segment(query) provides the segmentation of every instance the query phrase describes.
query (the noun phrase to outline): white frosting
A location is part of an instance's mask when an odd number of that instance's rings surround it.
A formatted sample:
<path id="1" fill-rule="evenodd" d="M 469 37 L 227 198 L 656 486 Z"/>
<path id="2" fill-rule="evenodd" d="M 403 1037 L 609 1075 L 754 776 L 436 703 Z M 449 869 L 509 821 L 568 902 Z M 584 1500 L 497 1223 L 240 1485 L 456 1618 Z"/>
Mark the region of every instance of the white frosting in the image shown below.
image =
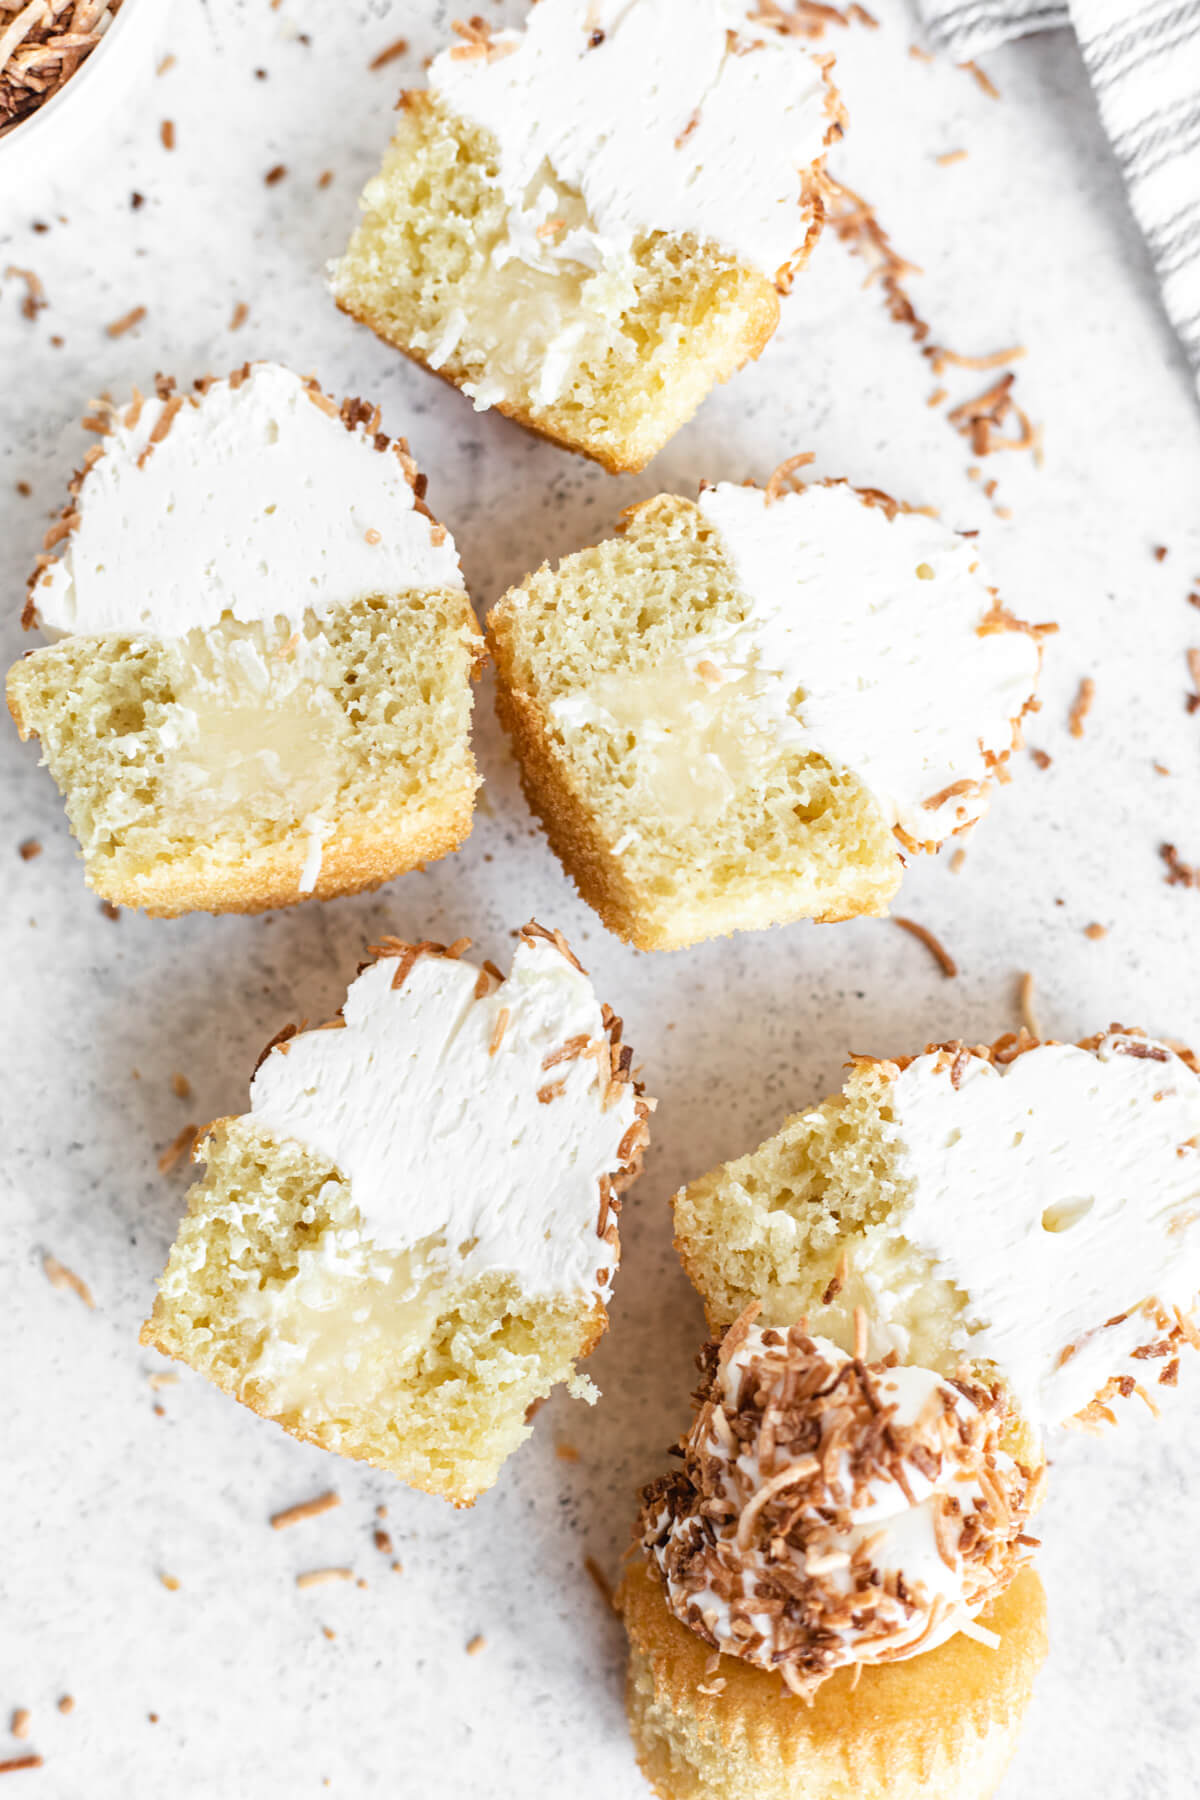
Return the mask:
<path id="1" fill-rule="evenodd" d="M 843 1454 L 826 1489 L 831 1510 L 846 1507 L 849 1516 L 818 1530 L 805 1551 L 788 1547 L 798 1573 L 806 1573 L 809 1561 L 817 1562 L 822 1583 L 841 1595 L 854 1591 L 849 1559 L 864 1539 L 876 1539 L 870 1559 L 884 1577 L 898 1572 L 920 1605 L 912 1615 L 898 1603 L 883 1603 L 882 1618 L 899 1629 L 882 1641 L 889 1653 L 920 1637 L 919 1651 L 930 1650 L 969 1625 L 980 1603 L 968 1604 L 962 1558 L 955 1554 L 952 1567 L 939 1550 L 935 1520 L 943 1494 L 954 1497 L 966 1518 L 985 1497 L 979 1482 L 954 1458 L 945 1454 L 934 1477 L 906 1458 L 903 1467 L 909 1492 L 881 1473 L 852 1504 L 848 1458 Z M 761 1468 L 758 1437 L 744 1443 L 732 1464 L 730 1439 L 712 1429 L 701 1448 L 722 1467 L 715 1487 L 736 1505 L 729 1517 L 712 1522 L 718 1540 L 735 1541 L 740 1519 L 765 1483 L 778 1477 L 787 1459 L 778 1453 L 768 1471 Z M 978 1416 L 974 1404 L 927 1369 L 910 1366 L 872 1371 L 882 1403 L 896 1408 L 894 1423 L 907 1429 L 939 1412 L 944 1395 L 964 1420 Z M 744 1641 L 733 1632 L 730 1602 L 708 1588 L 699 1592 L 672 1578 L 664 1567 L 668 1599 L 681 1616 L 695 1603 L 721 1651 L 744 1657 Z M 761 1328 L 754 1326 L 720 1370 L 714 1396 L 736 1411 L 743 1371 L 766 1356 Z M 759 1576 L 771 1592 L 772 1564 L 752 1545 L 736 1549 L 737 1566 L 745 1571 L 742 1591 L 750 1591 Z M 850 1624 L 835 1631 L 842 1650 L 837 1662 L 871 1661 L 871 1647 Z M 851 1359 L 825 1338 L 812 1338 L 818 1355 L 837 1370 Z M 742 1614 L 771 1643 L 772 1617 L 745 1609 Z M 924 1636 L 934 1598 L 941 1598 L 947 1609 L 930 1634 Z M 695 1520 L 689 1512 L 674 1521 L 669 1537 L 687 1533 Z M 996 1451 L 996 1468 L 1011 1471 L 1011 1459 Z M 825 1559 L 840 1560 L 841 1566 L 823 1566 Z M 934 1436 L 928 1446 L 936 1452 L 940 1441 Z"/>
<path id="2" fill-rule="evenodd" d="M 1192 1308 L 1200 1288 L 1200 1081 L 1167 1046 L 1109 1034 L 1094 1053 L 1071 1045 L 1041 1046 L 1000 1067 L 976 1057 L 966 1061 L 957 1090 L 935 1054 L 919 1056 L 894 1080 L 889 1097 L 902 1174 L 912 1185 L 911 1200 L 893 1227 L 937 1262 L 937 1271 L 965 1294 L 971 1357 L 992 1359 L 1008 1379 L 1026 1416 L 1043 1425 L 1063 1421 L 1085 1406 L 1112 1375 L 1127 1372 L 1152 1383 L 1162 1364 L 1128 1359 L 1132 1350 L 1162 1336 L 1143 1312 L 1108 1327 L 1105 1322 L 1157 1298 L 1165 1307 Z M 888 1293 L 873 1295 L 886 1343 Z M 1128 1053 L 1128 1047 L 1152 1050 L 1152 1057 Z"/>
<path id="3" fill-rule="evenodd" d="M 363 426 L 351 430 L 315 403 L 299 377 L 281 365 L 260 362 L 236 388 L 227 378 L 186 397 L 164 437 L 145 452 L 168 402 L 148 397 L 131 427 L 120 410 L 79 493 L 79 523 L 33 589 L 39 620 L 52 631 L 95 634 L 121 632 L 165 638 L 216 625 L 225 612 L 240 622 L 300 621 L 367 595 L 463 586 L 455 549 L 448 533 L 436 544 L 431 520 L 416 510 L 413 489 L 393 450 L 379 451 Z"/>
<path id="4" fill-rule="evenodd" d="M 865 505 L 850 487 L 814 485 L 766 503 L 762 490 L 725 483 L 702 492 L 699 503 L 750 601 L 749 617 L 732 638 L 696 644 L 696 653 L 751 694 L 754 711 L 778 742 L 803 746 L 852 771 L 873 795 L 891 826 L 899 826 L 918 843 L 934 843 L 984 815 L 988 794 L 981 787 L 951 795 L 935 807 L 924 804 L 960 781 L 984 784 L 990 774 L 983 753 L 1002 754 L 1012 746 L 1012 723 L 1034 692 L 1040 657 L 1034 639 L 1022 631 L 977 632 L 994 601 L 972 543 L 926 516 Z"/>
<path id="5" fill-rule="evenodd" d="M 772 277 L 798 249 L 808 228 L 801 207 L 804 172 L 822 156 L 828 119 L 822 73 L 801 39 L 782 35 L 751 15 L 760 10 L 748 0 L 539 0 L 522 31 L 497 32 L 493 41 L 505 54 L 472 55 L 461 44 L 439 56 L 431 67 L 430 84 L 459 115 L 492 132 L 500 150 L 498 180 L 509 206 L 513 253 L 545 267 L 549 246 L 536 233 L 547 211 L 538 204 L 549 175 L 581 195 L 588 218 L 574 223 L 552 250 L 558 262 L 595 269 L 626 254 L 639 234 L 657 230 L 713 242 Z M 730 45 L 729 31 L 749 50 L 739 55 Z"/>
<path id="6" fill-rule="evenodd" d="M 552 1296 L 608 1290 L 617 1250 L 597 1236 L 600 1179 L 619 1168 L 618 1145 L 637 1116 L 634 1089 L 625 1081 L 605 1111 L 610 1062 L 601 1009 L 588 978 L 547 941 L 520 941 L 508 979 L 475 997 L 481 971 L 470 962 L 423 955 L 395 990 L 396 958 L 375 961 L 350 987 L 344 1009 L 345 1028 L 307 1032 L 276 1048 L 259 1069 L 250 1091 L 253 1118 L 276 1136 L 295 1139 L 334 1164 L 348 1181 L 365 1237 L 382 1252 L 414 1251 L 466 1280 L 490 1271 L 512 1273 L 527 1295 Z M 585 1055 L 544 1067 L 545 1058 L 579 1035 L 604 1044 L 603 1056 Z M 541 1101 L 537 1093 L 561 1081 L 563 1092 Z"/>

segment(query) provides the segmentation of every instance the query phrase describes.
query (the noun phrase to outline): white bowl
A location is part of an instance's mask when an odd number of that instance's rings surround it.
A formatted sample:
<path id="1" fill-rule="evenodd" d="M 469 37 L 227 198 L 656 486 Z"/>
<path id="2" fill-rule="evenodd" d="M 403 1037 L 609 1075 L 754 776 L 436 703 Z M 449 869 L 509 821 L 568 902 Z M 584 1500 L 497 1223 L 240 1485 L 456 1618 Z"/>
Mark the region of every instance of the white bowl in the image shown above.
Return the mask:
<path id="1" fill-rule="evenodd" d="M 124 105 L 136 84 L 147 76 L 162 43 L 170 0 L 124 0 L 111 25 L 85 61 L 51 98 L 0 137 L 0 212 L 6 211 L 3 199 L 27 212 L 33 194 L 63 181 L 68 160 L 75 158 L 69 173 L 77 190 L 82 169 L 85 180 L 95 172 L 95 157 L 123 117 Z"/>

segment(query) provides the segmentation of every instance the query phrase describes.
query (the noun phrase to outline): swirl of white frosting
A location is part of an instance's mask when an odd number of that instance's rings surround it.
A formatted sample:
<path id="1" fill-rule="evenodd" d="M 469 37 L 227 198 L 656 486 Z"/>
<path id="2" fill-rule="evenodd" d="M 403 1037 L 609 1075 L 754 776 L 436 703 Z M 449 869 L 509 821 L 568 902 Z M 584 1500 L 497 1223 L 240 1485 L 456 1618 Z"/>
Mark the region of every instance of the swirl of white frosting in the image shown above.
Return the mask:
<path id="1" fill-rule="evenodd" d="M 902 1659 L 933 1648 L 960 1630 L 979 1635 L 974 1615 L 1007 1584 L 1027 1554 L 1021 1539 L 1036 1481 L 999 1446 L 1004 1415 L 991 1391 L 949 1383 L 925 1368 L 865 1364 L 796 1326 L 788 1332 L 738 1323 L 710 1368 L 705 1398 L 684 1447 L 684 1470 L 648 1488 L 643 1505 L 643 1541 L 661 1577 L 670 1610 L 716 1649 L 781 1674 L 792 1691 L 807 1695 L 841 1665 Z"/>

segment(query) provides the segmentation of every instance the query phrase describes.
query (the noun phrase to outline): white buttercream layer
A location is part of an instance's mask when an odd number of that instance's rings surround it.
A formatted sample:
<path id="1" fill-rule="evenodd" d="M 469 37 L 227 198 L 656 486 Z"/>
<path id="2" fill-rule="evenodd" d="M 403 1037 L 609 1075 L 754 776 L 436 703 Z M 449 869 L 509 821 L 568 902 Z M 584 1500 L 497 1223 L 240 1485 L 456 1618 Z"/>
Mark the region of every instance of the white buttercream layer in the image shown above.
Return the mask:
<path id="1" fill-rule="evenodd" d="M 468 962 L 423 955 L 396 989 L 397 959 L 387 956 L 368 967 L 348 990 L 344 1029 L 307 1032 L 274 1050 L 256 1074 L 250 1096 L 255 1121 L 277 1136 L 295 1139 L 333 1163 L 348 1181 L 364 1237 L 380 1252 L 418 1252 L 422 1267 L 442 1267 L 465 1280 L 491 1272 L 515 1275 L 526 1295 L 558 1296 L 608 1291 L 617 1251 L 597 1235 L 601 1178 L 619 1168 L 618 1147 L 637 1115 L 634 1088 L 626 1081 L 610 1094 L 609 1048 L 599 1004 L 589 981 L 553 944 L 521 941 L 508 979 L 499 984 Z M 595 1049 L 546 1066 L 545 1059 L 576 1038 Z"/>
<path id="2" fill-rule="evenodd" d="M 1113 1032 L 1093 1052 L 1070 1045 L 1043 1045 L 1003 1065 L 967 1058 L 955 1087 L 943 1056 L 919 1056 L 894 1080 L 889 1097 L 901 1173 L 912 1197 L 890 1228 L 933 1260 L 938 1275 L 953 1283 L 966 1299 L 964 1351 L 998 1365 L 1027 1416 L 1040 1426 L 1062 1422 L 1084 1407 L 1113 1375 L 1128 1372 L 1152 1381 L 1159 1365 L 1129 1360 L 1131 1352 L 1162 1335 L 1142 1308 L 1148 1300 L 1190 1311 L 1200 1291 L 1200 1078 L 1166 1045 Z M 877 1345 L 888 1346 L 889 1294 L 885 1284 L 872 1293 Z M 904 1353 L 903 1332 L 889 1340 Z"/>
<path id="3" fill-rule="evenodd" d="M 713 527 L 750 603 L 746 622 L 726 644 L 705 646 L 700 653 L 751 691 L 754 710 L 778 743 L 799 745 L 854 773 L 874 796 L 888 822 L 919 843 L 937 842 L 981 817 L 987 808 L 988 761 L 1012 748 L 1013 723 L 1033 694 L 1039 666 L 1038 644 L 1026 631 L 979 631 L 994 599 L 973 543 L 924 515 L 869 506 L 847 485 L 815 485 L 767 502 L 762 490 L 725 483 L 703 492 L 698 505 Z"/>
<path id="4" fill-rule="evenodd" d="M 351 428 L 320 404 L 297 375 L 279 364 L 260 363 L 239 383 L 224 378 L 176 403 L 155 397 L 114 416 L 102 452 L 81 485 L 78 524 L 32 590 L 40 622 L 52 632 L 97 634 L 119 632 L 169 639 L 214 626 L 227 614 L 240 623 L 286 621 L 294 625 L 367 595 L 463 587 L 453 540 L 420 511 L 404 467 L 392 448 L 379 450 L 363 424 Z M 169 408 L 173 411 L 164 435 L 155 439 Z"/>
<path id="5" fill-rule="evenodd" d="M 561 262 L 595 270 L 622 257 L 643 233 L 694 234 L 772 277 L 803 243 L 808 223 L 802 207 L 806 173 L 822 154 L 828 121 L 823 73 L 801 39 L 778 32 L 747 0 L 539 0 L 523 31 L 496 32 L 489 55 L 460 44 L 434 59 L 430 85 L 457 114 L 494 134 L 499 154 L 498 180 L 509 206 L 513 244 L 526 242 L 539 267 L 549 247 L 537 234 L 541 189 L 555 179 L 580 195 L 588 218 L 573 221 L 552 252 Z"/>

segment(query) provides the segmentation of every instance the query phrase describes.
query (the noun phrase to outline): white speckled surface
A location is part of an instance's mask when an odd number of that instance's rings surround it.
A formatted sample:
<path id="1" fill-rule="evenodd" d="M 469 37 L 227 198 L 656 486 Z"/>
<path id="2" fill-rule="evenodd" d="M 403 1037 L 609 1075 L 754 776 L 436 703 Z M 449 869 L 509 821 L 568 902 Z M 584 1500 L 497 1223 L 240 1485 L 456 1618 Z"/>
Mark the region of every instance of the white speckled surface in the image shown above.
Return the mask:
<path id="1" fill-rule="evenodd" d="M 464 852 L 375 895 L 259 919 L 107 920 L 85 887 L 52 782 L 9 729 L 0 744 L 7 1059 L 0 1312 L 5 1401 L 0 1627 L 0 1757 L 35 1748 L 47 1759 L 27 1791 L 61 1800 L 170 1794 L 258 1800 L 345 1796 L 641 1795 L 619 1699 L 623 1638 L 582 1567 L 588 1553 L 612 1570 L 628 1534 L 635 1484 L 653 1474 L 685 1418 L 701 1311 L 672 1258 L 666 1199 L 678 1181 L 756 1143 L 788 1110 L 834 1086 L 845 1050 L 905 1051 L 934 1036 L 990 1037 L 1013 1024 L 1016 972 L 1033 969 L 1045 1028 L 1072 1037 L 1117 1019 L 1197 1040 L 1199 895 L 1163 884 L 1158 843 L 1200 862 L 1200 718 L 1185 714 L 1185 649 L 1200 633 L 1186 594 L 1200 567 L 1200 420 L 1068 38 L 1043 37 L 990 60 L 998 104 L 962 73 L 909 59 L 910 21 L 889 4 L 884 31 L 836 34 L 855 128 L 837 169 L 874 199 L 901 249 L 926 270 L 913 289 L 941 339 L 967 351 L 1027 343 L 1019 389 L 1046 431 L 1046 466 L 995 458 L 1011 524 L 994 520 L 942 415 L 925 407 L 930 372 L 836 241 L 822 243 L 764 359 L 713 399 L 642 478 L 615 480 L 470 407 L 334 312 L 320 279 L 383 143 L 395 90 L 445 34 L 444 11 L 412 3 L 212 0 L 176 6 L 166 41 L 179 60 L 93 143 L 65 197 L 0 193 L 0 263 L 36 268 L 51 302 L 33 325 L 19 314 L 20 282 L 0 282 L 0 555 L 8 657 L 19 654 L 22 581 L 85 440 L 75 422 L 89 394 L 273 355 L 383 403 L 386 429 L 409 434 L 482 606 L 535 563 L 603 533 L 631 500 L 700 478 L 763 478 L 786 453 L 814 447 L 819 469 L 931 503 L 981 537 L 1015 611 L 1061 619 L 1030 738 L 1055 758 L 1044 774 L 1025 756 L 956 876 L 944 860 L 912 871 L 899 907 L 944 935 L 963 972 L 946 982 L 914 941 L 886 922 L 789 929 L 650 959 L 609 940 L 567 886 L 525 811 L 483 687 L 478 717 L 487 802 Z M 556 1397 L 497 1489 L 467 1515 L 290 1441 L 193 1378 L 156 1394 L 135 1338 L 181 1207 L 185 1176 L 160 1177 L 154 1159 L 184 1123 L 242 1109 L 256 1051 L 284 1019 L 332 1011 L 366 941 L 381 932 L 475 939 L 492 955 L 531 912 L 566 929 L 619 1011 L 662 1105 L 645 1178 L 626 1209 L 625 1256 L 611 1332 L 589 1366 L 605 1397 L 594 1411 Z M 1199 1763 L 1199 1382 L 1193 1369 L 1161 1425 L 1132 1413 L 1118 1438 L 1057 1442 L 1052 1500 L 1042 1520 L 1055 1645 L 1004 1793 L 1008 1800 L 1192 1800 Z M 278 1536 L 267 1515 L 333 1483 L 342 1509 Z M 93 1286 L 94 1313 L 44 1280 L 46 1249 Z M 296 1571 L 344 1561 L 368 1583 L 297 1592 Z M 1067 735 L 1067 706 L 1085 672 L 1098 684 L 1085 739 Z M 405 1570 L 395 1575 L 370 1538 L 380 1502 Z M 406 60 L 371 75 L 367 58 L 403 32 L 413 40 Z M 140 329 L 110 341 L 102 325 L 140 303 L 150 310 Z M 25 1746 L 2 1732 L 14 1706 L 34 1712 Z M 241 332 L 226 329 L 237 300 L 252 308 Z M 169 1087 L 178 1069 L 195 1088 L 186 1104 Z M 177 124 L 174 154 L 158 142 L 163 117 Z M 45 853 L 20 862 L 16 845 L 33 836 Z"/>

